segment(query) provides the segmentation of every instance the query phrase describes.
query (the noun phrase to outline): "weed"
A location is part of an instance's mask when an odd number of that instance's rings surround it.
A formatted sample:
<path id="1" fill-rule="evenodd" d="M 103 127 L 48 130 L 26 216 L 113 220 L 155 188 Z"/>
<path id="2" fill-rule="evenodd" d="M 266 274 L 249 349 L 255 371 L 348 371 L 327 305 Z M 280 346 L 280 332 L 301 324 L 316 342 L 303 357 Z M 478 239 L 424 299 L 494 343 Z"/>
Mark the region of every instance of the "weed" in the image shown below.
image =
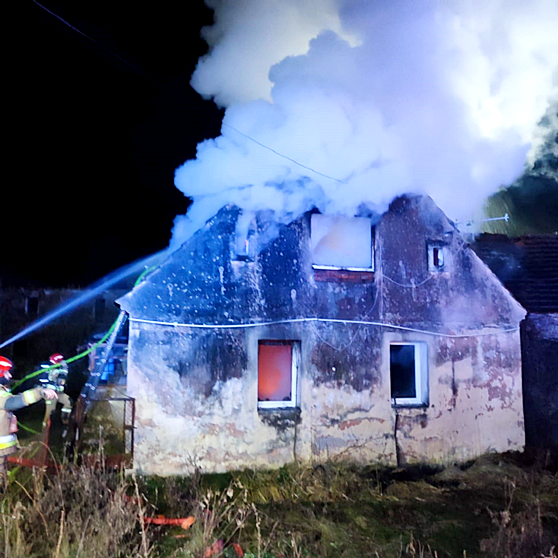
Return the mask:
<path id="1" fill-rule="evenodd" d="M 42 469 L 36 469 L 21 482 L 16 480 L 12 481 L 2 501 L 0 531 L 2 545 L 0 556 L 15 558 L 40 558 L 44 557 L 67 558 L 96 558 L 138 556 L 146 558 L 150 555 L 148 538 L 137 519 L 142 513 L 141 501 L 128 495 L 131 488 L 130 481 L 124 478 L 123 473 L 84 466 L 77 467 L 65 462 L 56 475 L 49 476 Z"/>
<path id="2" fill-rule="evenodd" d="M 57 474 L 20 469 L 0 504 L 0 555 L 12 558 L 101 558 L 239 558 L 483 558 L 557 558 L 553 545 L 558 538 L 558 477 L 535 466 L 522 464 L 517 456 L 497 455 L 484 457 L 463 468 L 452 467 L 441 473 L 419 469 L 413 472 L 332 462 L 314 466 L 294 463 L 275 470 L 234 472 L 221 475 L 202 475 L 198 472 L 190 478 L 126 477 L 119 471 L 84 465 L 79 467 L 64 463 Z M 151 525 L 145 518 L 160 514 L 170 518 L 195 517 L 190 528 Z"/>
<path id="3" fill-rule="evenodd" d="M 507 480 L 507 505 L 501 512 L 495 512 L 488 508 L 492 523 L 496 526 L 496 530 L 491 537 L 481 540 L 480 546 L 481 550 L 496 558 L 524 558 L 528 556 L 545 556 L 545 552 L 555 556 L 554 548 L 551 544 L 550 536 L 543 527 L 543 514 L 539 498 L 535 498 L 521 509 L 514 510 L 514 495 L 517 487 L 513 481 Z"/>

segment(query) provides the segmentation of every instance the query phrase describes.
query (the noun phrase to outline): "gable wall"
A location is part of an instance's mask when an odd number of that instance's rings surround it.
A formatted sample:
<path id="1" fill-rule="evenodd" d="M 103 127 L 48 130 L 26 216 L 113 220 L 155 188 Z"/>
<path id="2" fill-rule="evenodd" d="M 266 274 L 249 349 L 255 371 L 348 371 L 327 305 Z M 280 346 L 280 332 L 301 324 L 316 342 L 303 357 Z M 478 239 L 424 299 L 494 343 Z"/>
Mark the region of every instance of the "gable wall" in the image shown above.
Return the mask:
<path id="1" fill-rule="evenodd" d="M 144 473 L 171 474 L 191 472 L 195 466 L 210 472 L 245 467 L 278 466 L 296 459 L 323 460 L 334 457 L 391 463 L 421 461 L 461 461 L 490 450 L 522 449 L 524 442 L 518 321 L 524 316 L 520 308 L 457 235 L 450 242 L 455 268 L 412 288 L 428 275 L 425 238 L 447 233 L 448 223 L 442 215 L 425 222 L 412 204 L 389 212 L 377 228 L 375 275 L 315 273 L 310 263 L 308 219 L 292 223 L 258 255 L 255 262 L 233 262 L 229 254 L 235 228 L 231 213 L 213 222 L 148 280 L 120 302 L 131 315 L 128 373 L 129 393 L 137 399 L 135 468 Z M 257 356 L 259 339 L 300 340 L 301 356 L 299 410 L 257 410 Z M 389 342 L 424 342 L 428 348 L 429 404 L 418 408 L 392 408 L 390 397 Z M 288 320 L 266 326 L 218 329 L 172 326 L 173 321 L 182 324 L 247 324 Z M 431 332 L 423 333 L 369 324 L 311 320 L 315 318 L 381 323 Z"/>

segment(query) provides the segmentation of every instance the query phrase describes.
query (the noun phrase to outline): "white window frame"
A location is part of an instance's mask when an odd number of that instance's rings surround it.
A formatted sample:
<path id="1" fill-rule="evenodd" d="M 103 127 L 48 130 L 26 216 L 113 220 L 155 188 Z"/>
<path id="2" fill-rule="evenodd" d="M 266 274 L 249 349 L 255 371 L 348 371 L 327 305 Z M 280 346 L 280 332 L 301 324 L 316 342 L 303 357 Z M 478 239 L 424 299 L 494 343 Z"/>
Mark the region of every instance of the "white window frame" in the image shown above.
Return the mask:
<path id="1" fill-rule="evenodd" d="M 260 339 L 258 342 L 258 349 L 260 344 L 282 344 L 291 346 L 291 399 L 288 401 L 258 401 L 258 409 L 269 409 L 294 408 L 298 406 L 298 381 L 299 373 L 300 351 L 300 341 L 264 339 Z M 258 360 L 258 381 L 259 379 L 259 358 Z"/>
<path id="2" fill-rule="evenodd" d="M 429 396 L 428 389 L 428 359 L 427 344 L 424 342 L 404 342 L 394 341 L 388 346 L 396 346 L 407 345 L 414 346 L 415 378 L 415 389 L 416 397 L 399 397 L 397 398 L 391 397 L 391 348 L 389 359 L 390 395 L 393 406 L 406 406 L 427 405 Z"/>
<path id="3" fill-rule="evenodd" d="M 331 265 L 318 264 L 312 263 L 312 268 L 319 270 L 334 270 L 349 271 L 370 272 L 374 271 L 375 260 L 374 247 L 374 236 L 375 232 L 374 227 L 372 224 L 372 219 L 367 217 L 352 217 L 356 219 L 359 218 L 364 218 L 370 220 L 370 249 L 371 263 L 370 267 L 355 267 L 349 266 L 345 267 L 341 266 Z M 312 218 L 314 214 L 310 215 L 310 236 L 312 233 Z M 318 215 L 322 215 L 319 212 Z"/>

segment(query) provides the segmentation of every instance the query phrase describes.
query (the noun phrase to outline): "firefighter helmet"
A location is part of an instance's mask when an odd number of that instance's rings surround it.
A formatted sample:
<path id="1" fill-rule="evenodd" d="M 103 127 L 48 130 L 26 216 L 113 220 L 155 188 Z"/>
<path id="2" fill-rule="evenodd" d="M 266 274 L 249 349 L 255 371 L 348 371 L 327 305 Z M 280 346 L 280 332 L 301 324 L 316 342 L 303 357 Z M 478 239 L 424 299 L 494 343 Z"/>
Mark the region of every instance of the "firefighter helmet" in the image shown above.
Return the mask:
<path id="1" fill-rule="evenodd" d="M 2 356 L 0 356 L 0 377 L 3 377 L 5 373 L 10 371 L 13 366 L 13 364 L 11 360 L 6 357 Z"/>
<path id="2" fill-rule="evenodd" d="M 54 364 L 58 364 L 64 361 L 64 357 L 62 354 L 58 353 L 53 353 L 49 358 L 50 363 Z"/>

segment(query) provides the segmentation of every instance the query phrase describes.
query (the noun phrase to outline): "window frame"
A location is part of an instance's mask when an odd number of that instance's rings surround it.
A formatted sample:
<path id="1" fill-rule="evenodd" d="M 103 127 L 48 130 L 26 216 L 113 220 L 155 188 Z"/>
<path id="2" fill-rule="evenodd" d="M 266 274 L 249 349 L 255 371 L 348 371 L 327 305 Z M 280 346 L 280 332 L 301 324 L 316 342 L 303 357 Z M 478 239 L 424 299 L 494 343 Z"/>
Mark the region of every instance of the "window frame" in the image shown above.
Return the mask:
<path id="1" fill-rule="evenodd" d="M 428 406 L 429 396 L 428 381 L 429 381 L 428 358 L 428 350 L 426 342 L 414 341 L 392 341 L 388 344 L 390 349 L 389 364 L 390 392 L 390 397 L 393 407 L 424 406 Z M 414 373 L 415 383 L 415 397 L 393 397 L 391 391 L 392 387 L 391 382 L 391 346 L 410 346 L 414 346 L 414 361 L 415 369 Z"/>
<path id="2" fill-rule="evenodd" d="M 299 407 L 299 391 L 298 387 L 299 377 L 300 353 L 300 341 L 295 340 L 258 339 L 258 346 L 257 375 L 257 387 L 259 390 L 259 348 L 261 344 L 276 345 L 290 345 L 291 349 L 291 399 L 288 401 L 257 401 L 257 405 L 258 409 L 290 409 Z"/>
<path id="3" fill-rule="evenodd" d="M 449 252 L 447 244 L 434 242 L 429 242 L 427 245 L 428 271 L 432 273 L 440 273 L 448 271 L 449 261 Z M 435 259 L 434 250 L 438 250 L 438 260 L 442 255 L 442 265 L 435 265 Z"/>
<path id="4" fill-rule="evenodd" d="M 241 235 L 237 229 L 232 237 L 231 248 L 231 261 L 253 263 L 256 259 L 258 248 L 258 228 L 256 218 L 252 216 L 247 225 L 244 232 Z"/>
<path id="5" fill-rule="evenodd" d="M 367 219 L 370 224 L 370 267 L 343 266 L 333 265 L 317 264 L 312 261 L 312 268 L 318 270 L 333 270 L 346 271 L 369 272 L 375 271 L 375 227 L 372 223 L 372 217 L 367 216 L 358 215 L 360 216 L 346 217 L 348 219 Z M 329 216 L 318 212 L 310 213 L 309 223 L 310 241 L 310 246 L 312 246 L 312 218 L 316 215 L 320 215 L 325 217 Z M 314 256 L 314 252 L 311 248 L 311 259 L 313 260 Z"/>

